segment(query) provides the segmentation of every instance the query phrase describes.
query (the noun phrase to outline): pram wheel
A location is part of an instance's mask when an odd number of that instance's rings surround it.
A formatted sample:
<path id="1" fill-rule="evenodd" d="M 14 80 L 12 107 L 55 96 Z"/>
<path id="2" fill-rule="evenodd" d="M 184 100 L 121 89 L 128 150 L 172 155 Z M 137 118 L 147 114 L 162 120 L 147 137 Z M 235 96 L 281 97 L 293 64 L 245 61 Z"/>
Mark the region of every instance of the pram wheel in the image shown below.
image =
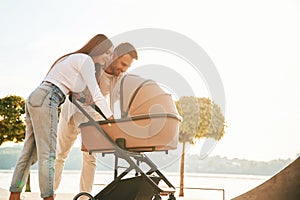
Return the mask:
<path id="1" fill-rule="evenodd" d="M 154 200 L 161 200 L 162 199 L 160 195 L 159 194 L 155 194 L 155 195 L 153 199 Z"/>
<path id="2" fill-rule="evenodd" d="M 90 200 L 95 200 L 93 196 L 90 194 L 86 192 L 81 192 L 77 194 L 73 199 L 73 200 L 77 200 L 82 196 L 88 197 L 89 199 Z"/>
<path id="3" fill-rule="evenodd" d="M 173 193 L 172 192 L 169 196 L 168 200 L 176 200 L 176 199 Z"/>

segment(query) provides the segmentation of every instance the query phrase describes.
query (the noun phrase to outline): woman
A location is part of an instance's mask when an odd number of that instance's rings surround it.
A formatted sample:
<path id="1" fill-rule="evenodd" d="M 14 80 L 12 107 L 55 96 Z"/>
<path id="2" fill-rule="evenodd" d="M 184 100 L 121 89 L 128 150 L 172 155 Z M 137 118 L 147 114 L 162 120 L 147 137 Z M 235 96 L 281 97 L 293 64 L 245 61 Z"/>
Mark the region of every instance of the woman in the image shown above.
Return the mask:
<path id="1" fill-rule="evenodd" d="M 110 40 L 104 34 L 99 34 L 95 36 L 79 50 L 65 55 L 56 60 L 50 69 L 44 80 L 38 88 L 32 92 L 26 102 L 26 133 L 24 145 L 21 155 L 16 165 L 11 184 L 10 191 L 10 200 L 20 200 L 20 194 L 29 174 L 29 170 L 31 165 L 38 161 L 39 184 L 41 196 L 44 200 L 53 200 L 54 190 L 53 191 L 54 179 L 54 166 L 56 151 L 57 123 L 58 119 L 58 108 L 64 101 L 67 94 L 74 93 L 80 93 L 87 87 L 96 105 L 101 108 L 105 116 L 110 119 L 113 118 L 112 113 L 98 86 L 95 76 L 95 64 L 104 65 L 110 58 L 113 50 L 113 46 Z"/>
<path id="2" fill-rule="evenodd" d="M 114 108 L 114 102 L 119 98 L 119 87 L 120 81 L 125 74 L 125 73 L 131 65 L 134 59 L 138 60 L 138 55 L 134 46 L 127 42 L 118 45 L 114 50 L 112 59 L 108 66 L 96 66 L 96 77 L 98 80 L 98 85 L 102 93 L 113 111 Z M 56 153 L 54 190 L 56 191 L 58 188 L 62 178 L 63 169 L 67 158 L 76 139 L 80 131 L 77 126 L 89 120 L 67 99 L 61 109 L 60 118 L 58 125 L 57 138 L 57 149 Z M 94 155 L 90 155 L 83 147 L 82 158 L 82 164 L 80 180 L 80 192 L 86 192 L 90 193 L 92 189 L 96 167 L 96 160 Z M 89 105 L 88 101 L 87 103 L 81 104 L 82 107 L 94 120 L 99 121 L 104 119 Z M 90 99 L 88 94 L 84 99 Z"/>

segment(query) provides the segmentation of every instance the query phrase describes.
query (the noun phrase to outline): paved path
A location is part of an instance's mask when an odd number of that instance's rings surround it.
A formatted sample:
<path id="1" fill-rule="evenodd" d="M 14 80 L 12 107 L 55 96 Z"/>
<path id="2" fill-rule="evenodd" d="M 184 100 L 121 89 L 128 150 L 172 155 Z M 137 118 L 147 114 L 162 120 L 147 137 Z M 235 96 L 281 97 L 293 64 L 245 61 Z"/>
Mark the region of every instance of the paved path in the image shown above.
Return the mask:
<path id="1" fill-rule="evenodd" d="M 25 192 L 21 194 L 21 199 L 24 200 L 43 200 L 40 197 L 39 193 L 31 192 Z M 57 198 L 54 200 L 72 200 L 75 195 L 71 194 L 57 194 Z M 0 200 L 8 200 L 9 196 L 9 192 L 7 190 L 0 188 Z"/>

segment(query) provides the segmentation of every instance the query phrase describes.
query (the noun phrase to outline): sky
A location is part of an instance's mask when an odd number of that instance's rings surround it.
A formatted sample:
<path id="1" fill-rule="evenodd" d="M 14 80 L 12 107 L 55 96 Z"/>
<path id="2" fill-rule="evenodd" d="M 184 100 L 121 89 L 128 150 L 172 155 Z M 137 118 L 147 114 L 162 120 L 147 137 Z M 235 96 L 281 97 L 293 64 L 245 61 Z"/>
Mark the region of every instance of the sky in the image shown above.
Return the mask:
<path id="1" fill-rule="evenodd" d="M 187 1 L 179 0 L 157 0 L 145 1 L 131 0 L 123 1 L 119 0 L 103 1 L 99 0 L 47 1 L 28 0 L 22 2 L 14 0 L 2 0 L 0 8 L 0 21 L 1 25 L 0 38 L 0 98 L 11 94 L 26 97 L 40 84 L 52 63 L 60 56 L 78 49 L 96 34 L 103 33 L 112 38 L 132 30 L 150 28 L 168 30 L 185 36 L 200 46 L 207 54 L 214 64 L 224 87 L 225 105 L 223 109 L 228 126 L 224 137 L 217 144 L 211 154 L 235 158 L 267 161 L 274 159 L 295 158 L 300 152 L 300 105 L 300 55 L 300 2 L 295 0 L 254 0 L 250 1 L 232 0 L 225 1 L 221 0 L 203 1 L 191 0 Z M 209 86 L 202 77 L 190 71 L 189 63 L 173 53 L 150 49 L 139 51 L 139 60 L 133 63 L 132 69 L 147 65 L 166 66 L 177 71 L 191 87 L 196 96 L 205 96 L 210 95 Z M 200 151 L 198 145 L 190 150 L 196 153 Z M 144 40 L 149 40 L 148 35 Z"/>

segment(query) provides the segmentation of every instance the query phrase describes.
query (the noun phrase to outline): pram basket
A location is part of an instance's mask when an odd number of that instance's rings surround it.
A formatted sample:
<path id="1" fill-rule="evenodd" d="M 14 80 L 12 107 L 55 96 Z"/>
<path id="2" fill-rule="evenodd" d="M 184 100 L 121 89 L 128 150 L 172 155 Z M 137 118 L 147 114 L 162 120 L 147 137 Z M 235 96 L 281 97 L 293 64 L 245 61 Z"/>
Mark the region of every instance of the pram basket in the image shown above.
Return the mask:
<path id="1" fill-rule="evenodd" d="M 120 98 L 121 118 L 111 120 L 95 121 L 70 94 L 69 100 L 88 118 L 88 122 L 80 124 L 79 128 L 81 132 L 82 142 L 89 153 L 101 153 L 105 154 L 110 153 L 114 154 L 115 158 L 114 180 L 94 197 L 87 193 L 80 193 L 73 198 L 76 199 L 84 195 L 89 196 L 90 199 L 101 200 L 124 199 L 129 200 L 150 200 L 154 197 L 155 200 L 161 199 L 159 194 L 164 193 L 169 194 L 169 199 L 174 200 L 175 187 L 171 184 L 165 176 L 159 171 L 157 167 L 144 152 L 159 151 L 166 151 L 177 148 L 179 127 L 181 119 L 177 111 L 171 95 L 166 93 L 157 83 L 151 80 L 145 80 L 139 76 L 131 75 L 127 75 L 122 78 L 120 86 Z M 118 175 L 119 164 L 118 164 L 119 159 L 123 160 L 129 165 Z M 168 189 L 166 191 L 157 185 L 162 181 L 167 185 Z M 140 166 L 141 163 L 147 164 L 148 172 L 143 172 Z M 125 178 L 131 171 L 135 171 L 135 175 L 129 178 Z M 95 110 L 100 110 L 98 107 L 94 106 Z"/>

